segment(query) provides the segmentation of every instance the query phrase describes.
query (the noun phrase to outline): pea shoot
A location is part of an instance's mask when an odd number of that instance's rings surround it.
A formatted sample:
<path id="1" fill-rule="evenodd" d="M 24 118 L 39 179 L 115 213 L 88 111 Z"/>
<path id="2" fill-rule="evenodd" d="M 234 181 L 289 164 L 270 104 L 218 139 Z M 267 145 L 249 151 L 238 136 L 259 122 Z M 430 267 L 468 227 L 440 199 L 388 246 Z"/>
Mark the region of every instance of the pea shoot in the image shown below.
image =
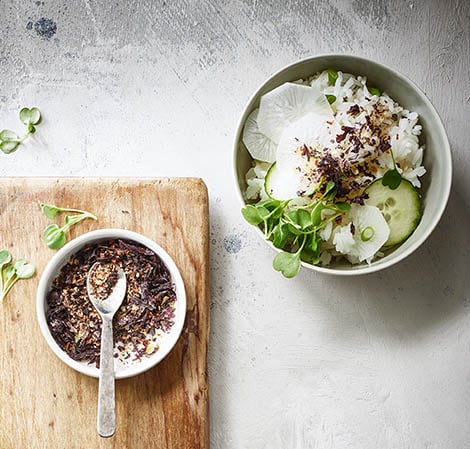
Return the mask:
<path id="1" fill-rule="evenodd" d="M 393 190 L 397 189 L 400 185 L 402 180 L 402 175 L 398 172 L 396 162 L 393 153 L 393 152 L 390 148 L 390 153 L 392 158 L 393 164 L 393 169 L 389 170 L 383 175 L 382 180 L 382 185 L 387 186 L 392 190 Z"/>
<path id="2" fill-rule="evenodd" d="M 36 132 L 36 127 L 41 121 L 41 114 L 37 107 L 29 108 L 23 107 L 19 113 L 19 120 L 27 127 L 27 131 L 23 137 L 19 137 L 15 132 L 7 129 L 0 131 L 0 149 L 3 153 L 8 154 L 15 152 L 18 148 L 20 144 L 24 142 L 30 135 Z"/>
<path id="3" fill-rule="evenodd" d="M 0 251 L 0 305 L 13 286 L 18 280 L 31 278 L 35 273 L 35 266 L 22 259 L 17 259 L 14 263 L 11 254 L 8 250 L 4 249 Z"/>
<path id="4" fill-rule="evenodd" d="M 324 185 L 324 191 L 318 200 L 304 206 L 295 206 L 291 200 L 282 201 L 273 198 L 249 205 L 242 209 L 242 214 L 248 223 L 261 227 L 265 234 L 265 238 L 271 241 L 275 247 L 282 250 L 275 257 L 273 261 L 273 268 L 281 273 L 287 278 L 295 277 L 299 272 L 302 261 L 314 264 L 318 264 L 320 260 L 321 242 L 320 231 L 330 222 L 335 220 L 350 209 L 350 204 L 345 202 L 333 202 L 336 192 L 334 182 L 330 181 Z M 312 196 L 317 190 L 309 192 Z M 330 211 L 324 215 L 323 211 Z"/>
<path id="5" fill-rule="evenodd" d="M 66 243 L 67 239 L 66 232 L 72 227 L 78 223 L 86 219 L 90 219 L 97 220 L 97 217 L 93 214 L 89 212 L 77 209 L 65 208 L 60 207 L 50 204 L 40 203 L 41 210 L 46 217 L 52 219 L 56 218 L 60 212 L 73 213 L 65 216 L 65 221 L 64 225 L 60 227 L 58 224 L 51 224 L 44 229 L 43 234 L 43 240 L 50 249 L 59 249 Z"/>

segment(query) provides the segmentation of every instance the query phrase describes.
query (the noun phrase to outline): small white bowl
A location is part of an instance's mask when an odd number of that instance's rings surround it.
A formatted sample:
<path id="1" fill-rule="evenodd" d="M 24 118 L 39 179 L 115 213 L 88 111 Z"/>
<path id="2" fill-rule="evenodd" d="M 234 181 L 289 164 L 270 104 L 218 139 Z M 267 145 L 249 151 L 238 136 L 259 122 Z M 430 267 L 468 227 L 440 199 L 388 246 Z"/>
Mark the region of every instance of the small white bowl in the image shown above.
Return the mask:
<path id="1" fill-rule="evenodd" d="M 442 123 L 434 107 L 424 94 L 413 82 L 397 71 L 371 60 L 351 55 L 327 54 L 304 59 L 283 68 L 271 76 L 261 85 L 248 102 L 240 118 L 235 136 L 233 150 L 233 160 L 237 191 L 242 208 L 246 203 L 244 192 L 246 188 L 245 174 L 251 165 L 252 159 L 242 141 L 243 128 L 248 115 L 259 106 L 260 99 L 264 94 L 285 83 L 305 78 L 316 73 L 330 68 L 352 74 L 366 76 L 370 84 L 387 93 L 402 106 L 419 114 L 419 123 L 424 127 L 419 141 L 426 145 L 423 164 L 427 172 L 421 179 L 423 185 L 420 191 L 422 195 L 423 214 L 419 225 L 407 240 L 381 258 L 374 261 L 369 265 L 365 263 L 356 265 L 352 265 L 346 262 L 324 267 L 302 262 L 302 266 L 319 272 L 338 275 L 356 275 L 374 272 L 391 266 L 409 256 L 426 240 L 438 223 L 445 209 L 450 192 L 452 177 L 452 166 L 450 146 Z M 270 241 L 264 241 L 275 250 L 279 251 Z M 257 229 L 259 236 L 264 239 L 263 231 Z"/>
<path id="2" fill-rule="evenodd" d="M 159 349 L 149 357 L 144 357 L 139 361 L 131 362 L 124 364 L 115 359 L 115 375 L 116 379 L 126 378 L 140 374 L 158 364 L 169 353 L 176 343 L 182 331 L 186 312 L 186 296 L 183 281 L 177 266 L 165 250 L 152 240 L 138 233 L 120 229 L 101 229 L 84 234 L 70 241 L 53 256 L 47 265 L 40 279 L 37 294 L 37 317 L 42 334 L 52 351 L 67 365 L 79 372 L 94 377 L 99 377 L 99 370 L 95 365 L 84 362 L 75 361 L 61 349 L 51 334 L 46 320 L 47 304 L 46 299 L 53 281 L 61 269 L 67 262 L 71 256 L 87 245 L 110 239 L 121 239 L 134 241 L 143 245 L 155 252 L 166 266 L 170 272 L 175 289 L 176 295 L 174 323 L 169 332 L 165 334 L 159 342 Z"/>

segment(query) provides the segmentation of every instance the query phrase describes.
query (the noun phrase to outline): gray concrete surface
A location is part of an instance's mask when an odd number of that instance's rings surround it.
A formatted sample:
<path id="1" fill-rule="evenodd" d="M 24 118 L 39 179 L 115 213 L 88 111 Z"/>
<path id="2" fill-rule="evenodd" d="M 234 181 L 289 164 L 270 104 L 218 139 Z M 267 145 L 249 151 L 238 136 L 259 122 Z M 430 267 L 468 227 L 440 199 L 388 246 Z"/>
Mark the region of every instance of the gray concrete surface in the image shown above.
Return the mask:
<path id="1" fill-rule="evenodd" d="M 39 106 L 45 118 L 36 135 L 11 156 L 0 154 L 0 175 L 77 175 L 200 176 L 208 183 L 211 200 L 212 323 L 209 364 L 211 408 L 211 442 L 214 449 L 246 449 L 360 448 L 467 449 L 470 445 L 470 299 L 469 286 L 470 126 L 470 20 L 469 3 L 463 0 L 287 1 L 226 0 L 222 1 L 92 1 L 22 1 L 2 0 L 0 43 L 0 127 L 18 129 L 17 110 L 22 106 Z M 231 144 L 238 118 L 251 93 L 272 72 L 303 57 L 326 52 L 345 52 L 369 57 L 401 71 L 422 87 L 441 115 L 452 146 L 454 162 L 454 185 L 448 209 L 438 228 L 420 250 L 396 267 L 360 279 L 341 279 L 303 271 L 295 280 L 287 281 L 271 270 L 272 252 L 241 219 L 232 177 Z"/>

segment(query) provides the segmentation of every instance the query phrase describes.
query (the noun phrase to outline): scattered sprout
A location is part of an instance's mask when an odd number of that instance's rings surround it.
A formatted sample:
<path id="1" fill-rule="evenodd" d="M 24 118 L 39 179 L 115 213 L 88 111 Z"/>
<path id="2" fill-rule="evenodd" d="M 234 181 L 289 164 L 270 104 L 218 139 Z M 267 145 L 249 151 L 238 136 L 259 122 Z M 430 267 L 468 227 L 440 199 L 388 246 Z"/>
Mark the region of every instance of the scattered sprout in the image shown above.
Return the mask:
<path id="1" fill-rule="evenodd" d="M 19 113 L 20 120 L 27 128 L 26 134 L 21 138 L 13 131 L 5 129 L 0 132 L 0 149 L 4 154 L 9 154 L 17 150 L 20 144 L 36 131 L 36 127 L 41 121 L 41 115 L 39 110 L 35 107 L 31 108 L 22 108 Z"/>
<path id="2" fill-rule="evenodd" d="M 83 220 L 89 218 L 97 221 L 97 217 L 91 213 L 86 211 L 75 209 L 58 207 L 51 204 L 40 203 L 40 206 L 43 213 L 47 218 L 53 219 L 61 212 L 71 212 L 75 215 L 65 215 L 65 224 L 61 227 L 57 224 L 52 224 L 46 227 L 43 232 L 43 240 L 50 249 L 59 249 L 67 242 L 66 232 L 73 226 Z"/>
<path id="3" fill-rule="evenodd" d="M 31 278 L 35 273 L 35 267 L 23 259 L 19 259 L 12 263 L 12 257 L 9 251 L 4 249 L 0 251 L 0 305 L 13 286 L 18 280 Z"/>

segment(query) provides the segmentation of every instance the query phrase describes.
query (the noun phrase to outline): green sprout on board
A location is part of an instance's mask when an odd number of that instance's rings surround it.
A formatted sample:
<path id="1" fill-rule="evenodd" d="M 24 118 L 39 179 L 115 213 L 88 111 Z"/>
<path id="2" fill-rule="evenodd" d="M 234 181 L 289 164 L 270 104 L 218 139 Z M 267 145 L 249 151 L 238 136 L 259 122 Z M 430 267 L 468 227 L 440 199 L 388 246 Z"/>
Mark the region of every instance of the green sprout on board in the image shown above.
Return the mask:
<path id="1" fill-rule="evenodd" d="M 35 272 L 35 266 L 22 259 L 17 259 L 14 263 L 11 254 L 7 249 L 0 250 L 0 305 L 13 286 L 18 280 L 31 278 Z"/>
<path id="2" fill-rule="evenodd" d="M 59 249 L 66 243 L 67 239 L 66 232 L 72 227 L 78 223 L 86 219 L 90 219 L 97 220 L 97 217 L 93 214 L 86 211 L 75 209 L 58 207 L 51 204 L 40 203 L 40 206 L 43 213 L 47 218 L 54 219 L 61 212 L 74 213 L 71 215 L 69 214 L 65 216 L 65 224 L 61 227 L 57 224 L 52 224 L 46 227 L 43 233 L 43 240 L 50 249 Z"/>

